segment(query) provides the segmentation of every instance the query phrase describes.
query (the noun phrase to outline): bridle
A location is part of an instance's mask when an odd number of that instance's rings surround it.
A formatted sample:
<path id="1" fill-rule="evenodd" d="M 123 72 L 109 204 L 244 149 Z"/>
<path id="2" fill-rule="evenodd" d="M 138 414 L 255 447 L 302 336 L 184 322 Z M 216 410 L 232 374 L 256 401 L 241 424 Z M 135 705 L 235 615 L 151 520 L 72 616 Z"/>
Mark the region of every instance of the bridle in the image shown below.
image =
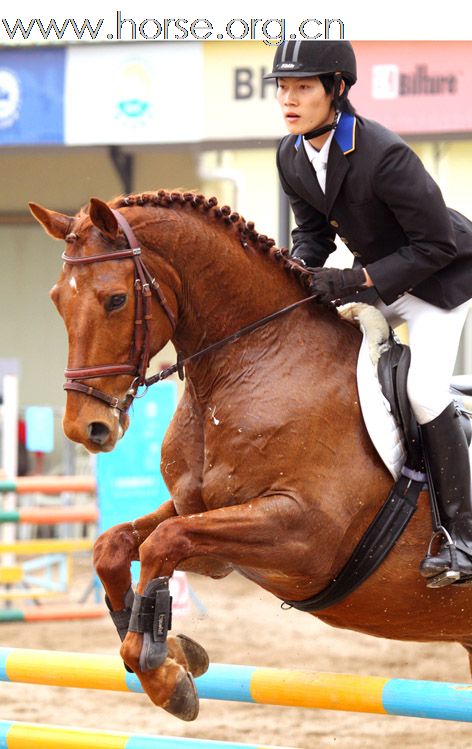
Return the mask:
<path id="1" fill-rule="evenodd" d="M 68 391 L 75 391 L 91 396 L 124 413 L 128 411 L 137 393 L 139 387 L 146 383 L 145 375 L 149 364 L 151 347 L 152 293 L 155 293 L 171 325 L 173 334 L 176 326 L 176 319 L 159 285 L 142 260 L 142 251 L 130 226 L 122 214 L 115 209 L 111 209 L 128 242 L 128 249 L 86 256 L 75 257 L 62 253 L 62 260 L 72 266 L 127 259 L 132 259 L 134 264 L 135 314 L 133 340 L 127 364 L 108 364 L 88 367 L 68 368 L 64 372 L 66 379 L 63 388 Z M 132 375 L 134 379 L 123 400 L 83 383 L 84 380 L 118 375 Z"/>
<path id="2" fill-rule="evenodd" d="M 184 357 L 178 352 L 177 363 L 148 378 L 146 374 L 150 359 L 151 336 L 150 323 L 152 319 L 152 291 L 155 293 L 171 325 L 173 334 L 176 327 L 176 319 L 157 281 L 145 266 L 141 256 L 141 249 L 131 228 L 122 214 L 114 209 L 110 209 L 114 215 L 128 242 L 129 249 L 78 257 L 72 257 L 63 252 L 62 260 L 71 265 L 87 264 L 125 259 L 132 259 L 134 263 L 134 284 L 136 301 L 135 308 L 134 335 L 128 363 L 121 364 L 110 364 L 91 367 L 67 368 L 64 373 L 67 380 L 62 387 L 66 390 L 80 392 L 97 399 L 126 414 L 138 392 L 140 386 L 148 387 L 178 372 L 180 379 L 184 379 L 184 365 L 233 342 L 275 319 L 311 301 L 316 301 L 316 294 L 305 297 L 254 322 L 191 355 Z M 117 375 L 130 375 L 135 377 L 123 400 L 83 383 L 83 380 Z"/>

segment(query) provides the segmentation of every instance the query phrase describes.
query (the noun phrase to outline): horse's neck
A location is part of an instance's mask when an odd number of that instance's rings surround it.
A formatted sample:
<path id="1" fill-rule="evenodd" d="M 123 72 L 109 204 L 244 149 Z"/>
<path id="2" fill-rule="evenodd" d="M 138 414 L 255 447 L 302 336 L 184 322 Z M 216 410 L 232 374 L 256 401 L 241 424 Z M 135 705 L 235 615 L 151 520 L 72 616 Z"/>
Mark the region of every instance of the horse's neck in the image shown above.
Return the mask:
<path id="1" fill-rule="evenodd" d="M 166 279 L 170 285 L 172 273 L 177 283 L 172 286 L 178 301 L 178 323 L 173 339 L 174 347 L 186 357 L 193 354 L 250 324 L 305 297 L 306 292 L 286 268 L 284 260 L 277 262 L 272 255 L 252 246 L 243 247 L 231 231 L 188 216 L 181 218 L 168 212 L 166 220 L 149 225 L 146 246 L 154 250 L 149 259 L 157 278 L 162 279 L 162 265 L 172 268 Z M 245 363 L 235 354 L 241 347 L 223 349 L 223 355 L 205 356 L 186 367 L 190 396 L 200 403 L 207 401 L 224 377 L 235 378 L 241 366 L 247 367 L 247 361 L 257 362 L 264 348 L 278 351 L 284 365 L 288 361 L 291 367 L 304 366 L 304 358 L 308 345 L 311 353 L 309 359 L 313 363 L 315 350 L 323 354 L 316 362 L 317 374 L 323 382 L 330 377 L 333 362 L 338 362 L 341 350 L 343 369 L 354 370 L 355 344 L 350 326 L 341 322 L 333 312 L 322 306 L 307 304 L 266 327 L 262 335 L 250 335 L 244 339 Z"/>
<path id="2" fill-rule="evenodd" d="M 241 328 L 301 298 L 305 295 L 298 283 L 272 258 L 252 247 L 243 248 L 237 238 L 223 227 L 207 225 L 201 220 L 200 234 L 194 233 L 200 222 L 195 217 L 194 224 L 184 231 L 176 224 L 164 242 L 160 239 L 160 249 L 156 249 L 172 265 L 180 279 L 181 287 L 179 294 L 179 321 L 174 341 L 179 350 L 189 355 L 203 346 L 219 340 Z"/>

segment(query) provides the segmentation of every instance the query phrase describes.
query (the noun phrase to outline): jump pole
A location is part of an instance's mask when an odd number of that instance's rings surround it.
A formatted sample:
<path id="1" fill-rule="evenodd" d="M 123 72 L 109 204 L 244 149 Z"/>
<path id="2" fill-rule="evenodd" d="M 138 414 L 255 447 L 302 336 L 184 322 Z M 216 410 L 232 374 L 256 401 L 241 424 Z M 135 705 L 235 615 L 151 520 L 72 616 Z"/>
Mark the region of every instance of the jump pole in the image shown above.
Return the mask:
<path id="1" fill-rule="evenodd" d="M 212 664 L 208 672 L 195 680 L 199 696 L 204 699 L 223 700 L 251 703 L 358 712 L 465 722 L 472 722 L 472 684 L 425 681 L 378 677 L 217 664 Z M 0 648 L 0 681 L 129 692 L 144 692 L 135 674 L 127 673 L 119 656 L 14 648 Z"/>
<path id="2" fill-rule="evenodd" d="M 16 471 L 0 481 L 0 493 L 15 492 L 16 494 L 35 493 L 36 492 L 49 495 L 56 495 L 64 492 L 91 493 L 96 491 L 96 481 L 94 477 L 85 475 L 69 476 L 34 476 L 16 477 Z"/>
<path id="3" fill-rule="evenodd" d="M 19 722 L 10 722 L 1 720 L 0 725 L 0 747 L 7 749 L 157 749 L 285 749 L 281 747 L 271 747 L 259 744 L 246 744 L 231 742 L 209 740 L 181 738 L 169 736 L 155 736 L 93 730 L 79 729 L 53 725 L 43 725 Z"/>
<path id="4" fill-rule="evenodd" d="M 69 553 L 85 551 L 90 551 L 93 547 L 93 540 L 86 538 L 67 538 L 65 539 L 57 538 L 51 539 L 39 539 L 23 540 L 5 543 L 0 543 L 0 554 L 11 552 L 20 555 L 52 554 L 63 553 Z"/>
<path id="5" fill-rule="evenodd" d="M 29 523 L 37 525 L 51 525 L 61 523 L 77 522 L 92 523 L 98 521 L 98 510 L 96 506 L 92 504 L 85 505 L 69 505 L 58 507 L 22 507 L 16 510 L 0 510 L 0 523 L 13 523 L 18 524 Z"/>
<path id="6" fill-rule="evenodd" d="M 101 618 L 105 615 L 106 610 L 102 604 L 66 604 L 62 605 L 58 604 L 36 606 L 30 605 L 23 608 L 10 608 L 0 609 L 0 623 L 19 622 L 67 621 L 72 620 Z"/>
<path id="7" fill-rule="evenodd" d="M 3 427 L 2 440 L 3 470 L 5 478 L 10 481 L 16 476 L 18 467 L 18 378 L 14 375 L 5 375 L 2 382 L 3 390 Z M 2 506 L 5 511 L 12 511 L 16 509 L 16 493 L 10 489 L 3 498 Z M 1 530 L 0 537 L 3 542 L 8 544 L 15 540 L 15 525 L 6 524 Z M 1 556 L 1 563 L 5 566 L 12 566 L 15 561 L 14 552 L 4 552 Z"/>

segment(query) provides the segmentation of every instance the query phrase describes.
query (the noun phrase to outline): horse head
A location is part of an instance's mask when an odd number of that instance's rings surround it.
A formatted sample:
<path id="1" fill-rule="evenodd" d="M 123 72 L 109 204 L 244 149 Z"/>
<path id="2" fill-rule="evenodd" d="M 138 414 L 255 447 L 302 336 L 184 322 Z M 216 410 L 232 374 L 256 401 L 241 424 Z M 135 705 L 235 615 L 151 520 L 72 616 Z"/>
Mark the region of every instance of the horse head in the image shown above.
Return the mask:
<path id="1" fill-rule="evenodd" d="M 50 236 L 66 241 L 66 250 L 62 256 L 64 263 L 60 277 L 49 293 L 68 330 L 69 352 L 66 379 L 67 402 L 63 425 L 66 435 L 93 452 L 112 450 L 118 439 L 122 437 L 129 424 L 128 409 L 144 376 L 150 358 L 165 345 L 173 333 L 177 311 L 176 296 L 164 281 L 157 283 L 154 263 L 151 270 L 144 264 L 138 244 L 124 216 L 100 200 L 92 198 L 88 206 L 73 217 L 49 210 L 36 204 L 30 204 L 31 212 Z"/>

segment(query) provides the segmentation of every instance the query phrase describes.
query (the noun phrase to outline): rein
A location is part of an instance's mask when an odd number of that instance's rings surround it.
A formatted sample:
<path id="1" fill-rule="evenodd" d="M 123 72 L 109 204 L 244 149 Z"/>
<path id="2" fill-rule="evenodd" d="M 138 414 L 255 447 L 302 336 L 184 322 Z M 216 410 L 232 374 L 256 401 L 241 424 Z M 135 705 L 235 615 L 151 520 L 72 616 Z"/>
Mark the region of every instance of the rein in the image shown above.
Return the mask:
<path id="1" fill-rule="evenodd" d="M 144 380 L 144 386 L 148 387 L 160 381 L 165 379 L 176 372 L 178 372 L 180 380 L 184 380 L 184 366 L 190 362 L 196 360 L 202 356 L 219 349 L 237 340 L 255 330 L 310 301 L 313 301 L 317 295 L 313 295 L 302 299 L 248 325 L 219 341 L 212 344 L 189 356 L 183 358 L 178 354 L 176 363 L 153 376 Z"/>
<path id="2" fill-rule="evenodd" d="M 315 299 L 316 295 L 311 295 L 268 315 L 187 357 L 183 357 L 178 352 L 177 363 L 146 379 L 146 372 L 149 365 L 151 342 L 150 322 L 152 318 L 151 298 L 152 292 L 156 293 L 159 301 L 168 318 L 174 334 L 176 326 L 176 319 L 158 283 L 146 267 L 141 257 L 142 251 L 130 226 L 122 214 L 115 209 L 111 209 L 129 244 L 129 249 L 97 254 L 84 257 L 72 257 L 63 252 L 62 260 L 69 265 L 90 264 L 98 262 L 132 259 L 134 263 L 136 304 L 135 311 L 135 330 L 130 356 L 131 362 L 120 364 L 111 364 L 88 367 L 68 368 L 64 372 L 66 380 L 63 386 L 64 390 L 80 392 L 95 398 L 124 413 L 128 412 L 140 386 L 147 388 L 177 372 L 182 381 L 184 378 L 184 366 L 211 352 L 216 351 L 304 304 Z M 123 400 L 83 383 L 83 380 L 124 374 L 134 375 L 134 379 Z"/>

